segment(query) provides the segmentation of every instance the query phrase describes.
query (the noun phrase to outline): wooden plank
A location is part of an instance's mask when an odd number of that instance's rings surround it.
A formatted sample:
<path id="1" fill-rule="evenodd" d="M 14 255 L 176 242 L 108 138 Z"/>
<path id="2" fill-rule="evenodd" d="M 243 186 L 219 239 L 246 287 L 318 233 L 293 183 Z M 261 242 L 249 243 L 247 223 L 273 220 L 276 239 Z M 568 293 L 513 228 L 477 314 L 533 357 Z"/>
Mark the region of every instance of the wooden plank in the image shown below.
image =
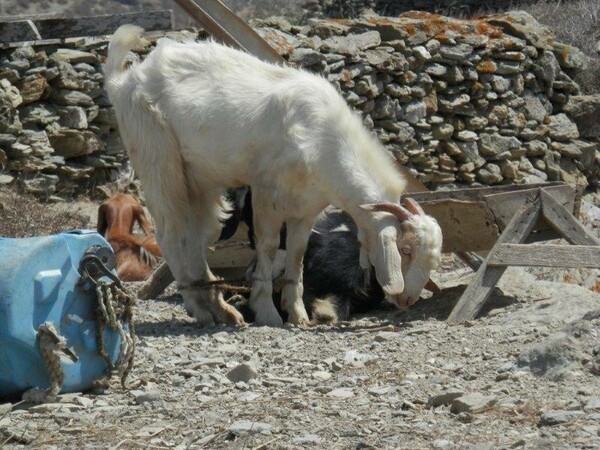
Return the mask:
<path id="1" fill-rule="evenodd" d="M 158 297 L 174 280 L 173 276 L 166 262 L 162 260 L 153 272 L 146 279 L 138 292 L 138 298 L 142 300 L 154 299 Z"/>
<path id="2" fill-rule="evenodd" d="M 527 202 L 532 202 L 539 194 L 539 188 L 520 191 L 490 194 L 483 196 L 491 210 L 501 230 L 503 230 L 514 214 L 521 206 Z M 564 184 L 557 186 L 549 187 L 545 188 L 564 206 L 571 211 L 574 205 L 575 191 L 571 186 Z M 541 229 L 546 228 L 544 223 L 540 222 Z"/>
<path id="3" fill-rule="evenodd" d="M 540 195 L 542 202 L 544 220 L 568 241 L 572 244 L 579 245 L 600 245 L 600 240 L 582 225 L 570 212 L 571 210 L 566 209 L 557 199 L 554 192 L 542 189 Z"/>
<path id="4" fill-rule="evenodd" d="M 19 41 L 27 41 L 41 39 L 41 38 L 34 24 L 31 20 L 22 20 L 24 21 L 10 22 L 0 22 L 0 44 Z"/>
<path id="5" fill-rule="evenodd" d="M 498 228 L 495 223 L 494 218 L 483 201 L 465 201 L 450 199 L 445 199 L 432 202 L 420 203 L 426 213 L 432 216 L 438 221 L 443 233 L 443 252 L 463 252 L 487 250 L 492 248 L 500 234 Z"/>
<path id="6" fill-rule="evenodd" d="M 472 252 L 456 252 L 456 255 L 475 272 L 480 268 L 484 260 L 483 258 L 476 253 Z"/>
<path id="7" fill-rule="evenodd" d="M 251 249 L 248 242 L 242 242 L 237 244 L 218 246 L 213 250 L 208 252 L 207 261 L 210 269 L 238 267 L 247 267 L 254 257 L 255 251 Z"/>
<path id="8" fill-rule="evenodd" d="M 490 257 L 487 266 L 530 266 L 563 268 L 570 267 L 600 268 L 600 246 L 568 245 L 548 245 L 514 244 L 501 244 L 496 247 Z"/>
<path id="9" fill-rule="evenodd" d="M 490 195 L 504 193 L 519 193 L 520 191 L 535 190 L 542 188 L 546 188 L 560 186 L 569 186 L 565 183 L 561 182 L 553 182 L 551 183 L 530 184 L 516 185 L 505 185 L 481 188 L 470 188 L 454 190 L 440 190 L 432 192 L 426 192 L 406 193 L 400 198 L 410 197 L 414 198 L 417 202 L 421 202 L 441 200 L 450 198 L 450 199 L 470 201 L 482 200 L 485 196 Z"/>
<path id="10" fill-rule="evenodd" d="M 30 21 L 17 21 L 0 23 L 0 42 L 4 43 L 42 39 L 62 39 L 74 37 L 106 35 L 111 34 L 120 26 L 126 24 L 138 25 L 148 31 L 173 29 L 173 10 L 160 10 L 158 11 L 151 11 L 71 18 L 50 18 L 34 19 Z M 15 34 L 14 30 L 20 27 L 24 30 L 29 26 L 27 22 L 32 22 L 40 35 L 22 34 Z"/>
<path id="11" fill-rule="evenodd" d="M 458 324 L 475 318 L 487 300 L 492 290 L 506 269 L 506 267 L 500 266 L 489 267 L 488 262 L 490 257 L 495 251 L 495 247 L 476 273 L 474 277 L 454 308 L 448 319 L 448 323 L 453 324 Z M 536 224 L 540 217 L 542 206 L 540 200 L 533 203 L 522 206 L 515 214 L 498 240 L 497 245 L 508 243 L 521 243 L 525 240 Z"/>

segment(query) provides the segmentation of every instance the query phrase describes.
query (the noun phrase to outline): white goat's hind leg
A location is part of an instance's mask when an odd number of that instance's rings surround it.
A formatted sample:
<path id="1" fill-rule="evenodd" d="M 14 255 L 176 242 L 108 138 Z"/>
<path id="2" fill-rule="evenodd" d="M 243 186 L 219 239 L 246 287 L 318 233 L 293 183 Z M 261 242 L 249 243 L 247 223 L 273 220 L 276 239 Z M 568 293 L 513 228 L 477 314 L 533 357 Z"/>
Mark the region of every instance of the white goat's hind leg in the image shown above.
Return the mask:
<path id="1" fill-rule="evenodd" d="M 257 263 L 253 276 L 252 292 L 249 303 L 255 314 L 255 323 L 259 325 L 276 326 L 282 326 L 283 322 L 273 303 L 272 294 L 272 279 L 273 263 L 279 243 L 280 230 L 282 222 L 272 207 L 273 203 L 270 195 L 262 195 L 255 189 L 252 194 L 254 228 L 256 236 Z"/>
<path id="2" fill-rule="evenodd" d="M 157 231 L 157 241 L 158 241 L 167 263 L 176 281 L 184 301 L 184 305 L 188 314 L 196 319 L 202 326 L 214 326 L 214 321 L 211 314 L 195 300 L 196 294 L 194 288 L 187 287 L 195 280 L 189 275 L 187 265 L 187 253 L 186 236 L 180 236 L 180 234 L 170 229 Z"/>
<path id="3" fill-rule="evenodd" d="M 203 326 L 213 326 L 217 323 L 242 324 L 243 319 L 240 313 L 231 306 L 224 302 L 222 294 L 213 288 L 194 286 L 194 284 L 214 280 L 215 276 L 211 272 L 206 261 L 207 244 L 211 241 L 214 230 L 218 231 L 218 224 L 214 207 L 217 203 L 205 198 L 190 203 L 184 229 L 180 232 L 170 229 L 157 235 L 166 260 L 176 280 L 182 296 L 186 310 L 193 317 Z"/>
<path id="4" fill-rule="evenodd" d="M 244 323 L 242 315 L 232 306 L 227 304 L 224 300 L 221 292 L 214 287 L 206 286 L 194 286 L 193 284 L 213 281 L 217 279 L 209 269 L 206 257 L 208 244 L 216 238 L 220 229 L 217 216 L 220 192 L 209 192 L 206 188 L 202 193 L 201 197 L 190 201 L 190 206 L 185 243 L 185 248 L 181 255 L 185 263 L 186 275 L 190 283 L 181 290 L 187 307 L 192 309 L 194 316 L 198 321 L 207 325 L 214 323 L 223 323 L 239 325 Z"/>
<path id="5" fill-rule="evenodd" d="M 304 254 L 307 246 L 311 231 L 313 220 L 299 219 L 287 219 L 286 255 L 285 284 L 282 291 L 282 306 L 288 313 L 288 322 L 295 325 L 308 326 L 309 320 L 303 301 L 303 284 L 302 275 Z"/>

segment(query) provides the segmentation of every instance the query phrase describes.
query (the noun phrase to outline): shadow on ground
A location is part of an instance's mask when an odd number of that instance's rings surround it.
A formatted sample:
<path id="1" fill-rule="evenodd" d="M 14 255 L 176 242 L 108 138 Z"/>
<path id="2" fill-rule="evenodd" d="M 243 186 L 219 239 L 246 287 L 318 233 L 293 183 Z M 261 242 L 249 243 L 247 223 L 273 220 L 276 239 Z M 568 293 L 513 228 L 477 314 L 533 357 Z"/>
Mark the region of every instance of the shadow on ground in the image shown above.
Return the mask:
<path id="1" fill-rule="evenodd" d="M 467 286 L 461 285 L 444 289 L 428 298 L 423 299 L 413 306 L 405 310 L 399 310 L 390 305 L 384 303 L 377 309 L 365 314 L 356 315 L 353 319 L 374 318 L 378 323 L 373 326 L 383 326 L 387 325 L 404 326 L 416 321 L 431 320 L 445 321 L 459 300 Z M 171 320 L 136 322 L 136 334 L 140 336 L 171 336 L 183 334 L 189 336 L 205 336 L 224 331 L 236 332 L 237 328 L 223 325 L 211 328 L 200 328 L 196 323 L 174 318 Z M 516 297 L 506 295 L 498 288 L 494 288 L 491 295 L 478 317 L 484 317 L 491 309 L 504 308 L 519 302 Z M 151 301 L 164 302 L 174 305 L 178 308 L 184 308 L 181 296 L 177 294 L 163 296 Z M 320 332 L 350 332 L 357 330 L 351 326 L 342 328 L 338 326 L 326 327 L 320 326 L 314 329 Z M 310 327 L 307 331 L 311 331 Z"/>

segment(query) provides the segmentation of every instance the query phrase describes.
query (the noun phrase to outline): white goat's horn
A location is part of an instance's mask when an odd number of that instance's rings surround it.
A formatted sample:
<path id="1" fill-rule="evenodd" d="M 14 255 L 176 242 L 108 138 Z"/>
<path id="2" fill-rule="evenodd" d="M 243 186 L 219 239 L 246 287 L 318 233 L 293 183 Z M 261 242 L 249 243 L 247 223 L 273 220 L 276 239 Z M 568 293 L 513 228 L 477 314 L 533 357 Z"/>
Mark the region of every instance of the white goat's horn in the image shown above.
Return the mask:
<path id="1" fill-rule="evenodd" d="M 382 203 L 378 203 L 363 205 L 361 205 L 361 208 L 371 211 L 386 212 L 393 214 L 400 222 L 404 221 L 408 219 L 413 215 L 410 211 L 398 204 L 387 202 Z"/>
<path id="2" fill-rule="evenodd" d="M 425 213 L 421 206 L 412 198 L 409 197 L 404 199 L 404 204 L 408 210 L 414 214 L 423 215 L 425 215 Z"/>

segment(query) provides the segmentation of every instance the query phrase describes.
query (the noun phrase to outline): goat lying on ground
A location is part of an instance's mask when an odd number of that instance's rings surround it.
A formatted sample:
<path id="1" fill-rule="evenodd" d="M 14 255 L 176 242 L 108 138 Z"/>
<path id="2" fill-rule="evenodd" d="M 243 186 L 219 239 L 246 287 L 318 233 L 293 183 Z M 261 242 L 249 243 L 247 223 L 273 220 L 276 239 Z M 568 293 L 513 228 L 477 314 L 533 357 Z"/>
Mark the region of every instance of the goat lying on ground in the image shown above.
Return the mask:
<path id="1" fill-rule="evenodd" d="M 141 281 L 147 277 L 157 263 L 157 258 L 161 258 L 162 254 L 158 245 L 152 234 L 152 229 L 142 207 L 137 198 L 129 194 L 117 193 L 99 206 L 98 213 L 97 230 L 111 244 L 116 258 L 117 273 L 122 281 Z M 136 221 L 146 236 L 137 236 L 132 234 L 134 225 Z"/>
<path id="2" fill-rule="evenodd" d="M 348 320 L 351 314 L 367 312 L 379 306 L 386 296 L 372 267 L 366 270 L 359 266 L 360 243 L 357 238 L 358 229 L 349 215 L 341 211 L 328 211 L 319 216 L 314 226 L 304 258 L 304 266 L 303 275 L 305 291 L 305 304 L 312 313 L 312 320 L 316 323 L 322 322 L 333 323 L 339 320 Z M 407 218 L 404 226 L 405 230 L 411 228 L 410 222 L 417 220 L 425 213 L 415 201 L 407 198 L 405 206 L 413 214 Z M 430 279 L 423 288 L 432 291 L 439 290 Z"/>
<path id="3" fill-rule="evenodd" d="M 359 266 L 360 244 L 357 238 L 358 229 L 350 216 L 342 211 L 327 209 L 318 215 L 312 230 L 304 257 L 303 271 L 304 303 L 311 316 L 312 323 L 334 323 L 340 320 L 348 320 L 352 314 L 366 312 L 376 308 L 385 300 L 385 294 L 377 281 L 375 273 L 372 267 L 366 270 Z M 246 188 L 228 191 L 228 197 L 234 207 L 232 216 L 226 221 L 225 226 L 233 234 L 241 221 L 248 226 L 249 245 L 254 249 L 251 192 Z M 283 275 L 284 266 L 278 264 L 280 254 L 285 254 L 285 225 L 281 232 L 281 242 L 273 269 L 273 279 L 280 279 Z M 422 208 L 411 198 L 406 198 L 405 207 L 412 214 L 407 220 L 415 220 L 413 216 L 425 214 Z M 423 288 L 433 292 L 440 290 L 430 279 Z M 248 268 L 247 277 L 251 279 L 256 263 L 255 259 Z M 247 320 L 251 320 L 252 314 L 245 308 L 241 308 Z"/>
<path id="4" fill-rule="evenodd" d="M 329 203 L 347 212 L 358 226 L 361 268 L 374 266 L 376 277 L 388 300 L 400 306 L 414 303 L 441 257 L 441 231 L 435 219 L 424 215 L 409 222 L 410 213 L 397 203 L 406 183 L 394 167 L 390 156 L 326 79 L 304 71 L 265 63 L 250 55 L 213 42 L 176 42 L 163 38 L 143 62 L 125 68 L 126 53 L 141 41 L 141 28 L 122 25 L 111 39 L 105 69 L 105 88 L 114 107 L 123 141 L 144 189 L 149 209 L 156 221 L 158 241 L 182 293 L 186 308 L 201 324 L 210 325 L 216 322 L 243 323 L 242 315 L 224 302 L 222 296 L 203 282 L 214 279 L 206 261 L 207 246 L 218 237 L 225 208 L 224 189 L 250 185 L 252 190 L 257 256 L 250 303 L 258 324 L 279 325 L 283 323 L 272 301 L 272 267 L 282 223 L 287 223 L 285 283 L 282 292 L 282 304 L 292 324 L 309 323 L 303 302 L 302 263 L 314 219 Z"/>

